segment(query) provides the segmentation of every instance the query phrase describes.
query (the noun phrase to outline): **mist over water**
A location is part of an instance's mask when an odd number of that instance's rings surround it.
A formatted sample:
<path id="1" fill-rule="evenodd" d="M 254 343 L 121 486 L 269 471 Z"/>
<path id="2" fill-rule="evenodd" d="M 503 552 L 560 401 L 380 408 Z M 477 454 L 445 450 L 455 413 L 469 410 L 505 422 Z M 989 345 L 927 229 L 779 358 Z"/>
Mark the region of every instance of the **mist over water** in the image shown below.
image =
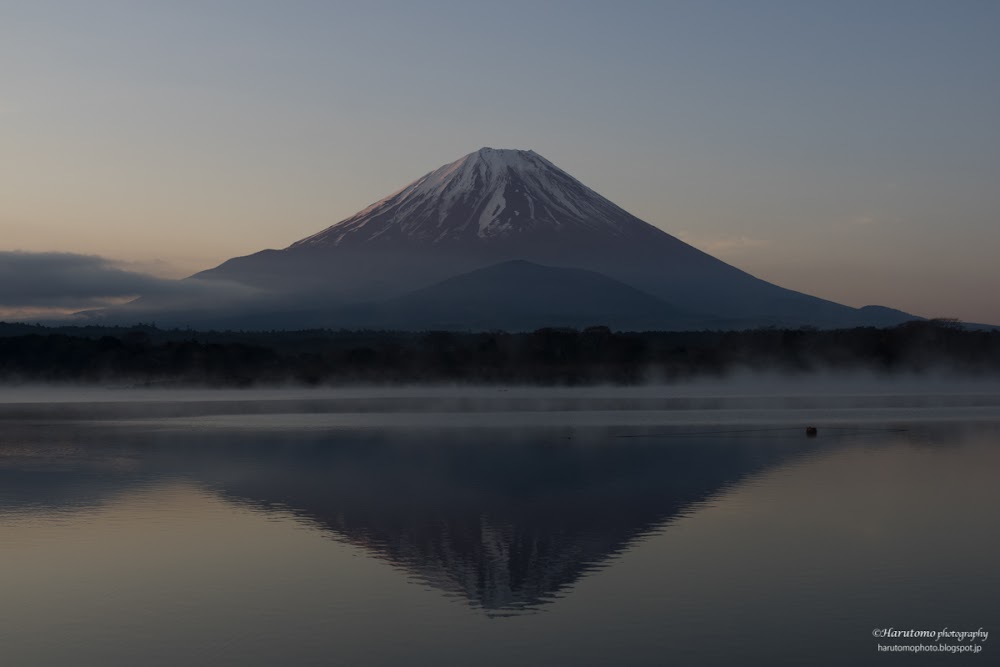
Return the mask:
<path id="1" fill-rule="evenodd" d="M 759 423 L 793 424 L 805 421 L 822 423 L 957 420 L 991 420 L 1000 408 L 1000 380 L 925 374 L 891 378 L 872 374 L 815 374 L 796 376 L 773 374 L 741 374 L 721 379 L 635 386 L 546 387 L 444 384 L 261 389 L 165 389 L 104 386 L 40 385 L 0 386 L 0 419 L 33 420 L 168 420 L 164 425 L 183 419 L 202 426 L 217 424 L 258 429 L 295 426 L 412 425 L 448 427 L 486 425 L 538 425 L 566 423 L 584 425 L 647 423 L 682 424 Z"/>

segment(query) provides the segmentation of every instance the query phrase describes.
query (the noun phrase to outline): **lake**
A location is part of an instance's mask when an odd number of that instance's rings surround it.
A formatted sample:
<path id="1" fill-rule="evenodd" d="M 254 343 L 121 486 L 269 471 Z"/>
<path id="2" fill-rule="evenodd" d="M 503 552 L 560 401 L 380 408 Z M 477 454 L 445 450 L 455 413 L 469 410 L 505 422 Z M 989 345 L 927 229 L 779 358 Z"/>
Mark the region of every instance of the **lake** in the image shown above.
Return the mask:
<path id="1" fill-rule="evenodd" d="M 35 389 L 6 390 L 0 401 L 0 665 L 760 665 L 997 664 L 1000 651 L 1000 390 L 975 384 L 948 391 L 929 385 L 789 387 L 750 383 L 702 387 L 554 389 L 434 388 L 245 392 Z M 989 631 L 989 638 L 876 638 L 873 630 Z M 960 659 L 939 653 L 887 653 L 877 646 L 921 643 L 981 650 Z"/>

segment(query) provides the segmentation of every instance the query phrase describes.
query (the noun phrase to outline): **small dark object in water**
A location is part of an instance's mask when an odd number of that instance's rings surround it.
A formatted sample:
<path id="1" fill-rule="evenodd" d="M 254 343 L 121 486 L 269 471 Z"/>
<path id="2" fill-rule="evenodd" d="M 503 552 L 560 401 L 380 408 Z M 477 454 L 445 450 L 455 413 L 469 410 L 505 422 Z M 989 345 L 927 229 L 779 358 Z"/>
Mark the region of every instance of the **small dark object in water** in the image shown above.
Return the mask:
<path id="1" fill-rule="evenodd" d="M 807 437 L 816 437 L 818 433 L 817 428 L 813 426 L 807 426 L 805 432 Z"/>

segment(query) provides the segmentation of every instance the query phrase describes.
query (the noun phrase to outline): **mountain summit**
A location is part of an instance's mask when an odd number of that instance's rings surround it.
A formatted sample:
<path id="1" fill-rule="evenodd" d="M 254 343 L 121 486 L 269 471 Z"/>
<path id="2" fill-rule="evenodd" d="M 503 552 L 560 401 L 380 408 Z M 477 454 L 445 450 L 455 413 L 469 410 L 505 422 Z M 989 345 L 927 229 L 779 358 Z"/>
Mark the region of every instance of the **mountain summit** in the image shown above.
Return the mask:
<path id="1" fill-rule="evenodd" d="M 435 170 L 354 215 L 281 250 L 267 250 L 234 259 L 192 277 L 196 280 L 236 282 L 260 291 L 262 295 L 252 316 L 222 320 L 233 327 L 248 322 L 265 327 L 301 326 L 418 328 L 446 324 L 448 328 L 475 328 L 485 321 L 498 328 L 517 328 L 520 322 L 540 323 L 546 310 L 562 323 L 588 321 L 613 327 L 704 328 L 893 325 L 910 317 L 888 309 L 856 309 L 773 285 L 715 258 L 628 213 L 532 150 L 483 148 Z M 565 298 L 567 286 L 577 284 L 587 303 Z M 416 317 L 434 302 L 433 319 Z M 625 313 L 621 305 L 627 302 L 645 313 Z M 483 304 L 498 311 L 486 317 Z M 503 270 L 482 271 L 506 263 Z"/>
<path id="2" fill-rule="evenodd" d="M 593 191 L 534 151 L 484 147 L 430 173 L 352 216 L 316 234 L 294 243 L 290 248 L 340 246 L 366 242 L 384 243 L 402 239 L 423 243 L 444 244 L 514 237 L 544 230 L 564 232 L 624 236 L 648 225 Z"/>

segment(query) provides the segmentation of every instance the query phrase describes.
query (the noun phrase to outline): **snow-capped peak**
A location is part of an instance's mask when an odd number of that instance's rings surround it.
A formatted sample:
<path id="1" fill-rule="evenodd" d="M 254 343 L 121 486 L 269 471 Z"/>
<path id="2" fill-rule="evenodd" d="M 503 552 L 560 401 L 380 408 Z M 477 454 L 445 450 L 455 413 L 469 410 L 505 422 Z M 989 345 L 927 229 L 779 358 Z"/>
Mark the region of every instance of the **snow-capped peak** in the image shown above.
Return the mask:
<path id="1" fill-rule="evenodd" d="M 347 219 L 296 243 L 291 247 L 344 245 L 348 243 L 399 240 L 438 243 L 466 240 L 482 241 L 536 232 L 580 229 L 619 236 L 628 234 L 629 230 L 648 226 L 587 187 L 532 150 L 502 149 L 485 147 L 437 169 Z"/>

